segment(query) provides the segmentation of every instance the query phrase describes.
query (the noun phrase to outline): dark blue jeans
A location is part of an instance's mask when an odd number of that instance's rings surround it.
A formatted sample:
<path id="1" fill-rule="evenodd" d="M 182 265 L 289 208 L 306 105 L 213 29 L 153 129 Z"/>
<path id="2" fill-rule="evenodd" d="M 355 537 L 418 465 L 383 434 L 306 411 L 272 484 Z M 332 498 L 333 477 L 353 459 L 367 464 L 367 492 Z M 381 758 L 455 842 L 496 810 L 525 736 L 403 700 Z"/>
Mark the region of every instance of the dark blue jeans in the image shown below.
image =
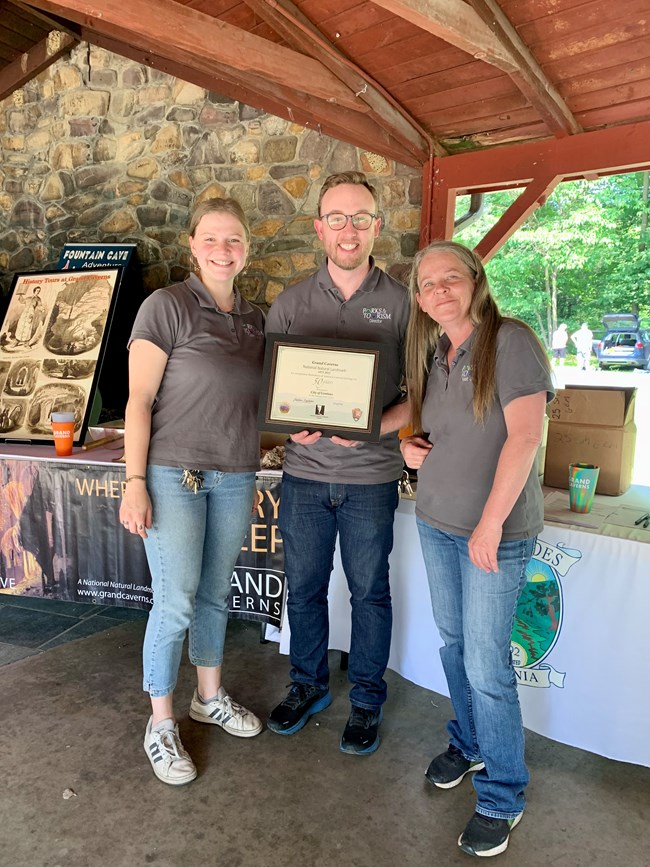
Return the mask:
<path id="1" fill-rule="evenodd" d="M 392 549 L 394 513 L 398 503 L 397 482 L 364 485 L 328 483 L 297 478 L 284 473 L 279 515 L 279 525 L 283 540 L 288 591 L 288 615 L 291 632 L 291 680 L 324 688 L 329 684 L 328 653 L 329 628 L 328 609 L 328 590 L 338 532 L 341 557 L 351 596 L 352 620 L 348 675 L 351 683 L 350 701 L 353 705 L 372 710 L 378 709 L 386 699 L 387 688 L 383 678 L 390 651 L 392 619 L 388 558 Z"/>

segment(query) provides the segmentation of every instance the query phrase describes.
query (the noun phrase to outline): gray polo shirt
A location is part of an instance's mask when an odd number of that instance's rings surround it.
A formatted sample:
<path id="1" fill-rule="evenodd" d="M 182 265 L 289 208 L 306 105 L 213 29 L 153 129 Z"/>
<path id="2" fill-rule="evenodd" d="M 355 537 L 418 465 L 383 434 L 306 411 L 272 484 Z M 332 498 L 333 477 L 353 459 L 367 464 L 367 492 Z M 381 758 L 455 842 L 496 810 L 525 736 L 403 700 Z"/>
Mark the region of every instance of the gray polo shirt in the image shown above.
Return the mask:
<path id="1" fill-rule="evenodd" d="M 152 424 L 148 464 L 227 472 L 257 471 L 260 465 L 259 436 L 257 429 L 257 415 L 264 350 L 264 317 L 261 311 L 235 292 L 235 306 L 229 314 L 221 311 L 197 276 L 192 274 L 182 283 L 156 290 L 140 306 L 129 341 L 143 339 L 152 342 L 169 357 L 152 411 Z"/>
<path id="2" fill-rule="evenodd" d="M 498 461 L 507 433 L 503 410 L 511 400 L 546 390 L 548 402 L 553 398 L 554 390 L 543 350 L 527 329 L 512 321 L 506 321 L 499 330 L 497 346 L 495 403 L 483 427 L 473 420 L 472 350 L 475 332 L 461 345 L 449 371 L 445 360 L 450 341 L 444 334 L 438 344 L 427 385 L 422 415 L 423 426 L 433 446 L 418 473 L 416 514 L 424 521 L 439 529 L 459 536 L 470 536 L 478 523 L 492 486 Z M 503 526 L 503 541 L 534 537 L 543 530 L 543 497 L 534 465 L 518 499 Z"/>
<path id="3" fill-rule="evenodd" d="M 286 333 L 317 337 L 373 341 L 385 344 L 387 349 L 387 376 L 384 392 L 384 409 L 401 399 L 405 334 L 409 316 L 408 296 L 405 287 L 377 267 L 371 257 L 371 269 L 359 289 L 346 302 L 335 286 L 324 261 L 319 271 L 299 283 L 285 289 L 273 303 L 267 316 L 266 333 Z M 288 441 L 284 468 L 289 474 L 300 478 L 343 484 L 373 484 L 394 481 L 401 476 L 403 461 L 399 448 L 397 431 L 382 437 L 379 443 L 364 442 L 353 449 L 334 444 L 326 436 L 313 445 L 303 446 Z"/>

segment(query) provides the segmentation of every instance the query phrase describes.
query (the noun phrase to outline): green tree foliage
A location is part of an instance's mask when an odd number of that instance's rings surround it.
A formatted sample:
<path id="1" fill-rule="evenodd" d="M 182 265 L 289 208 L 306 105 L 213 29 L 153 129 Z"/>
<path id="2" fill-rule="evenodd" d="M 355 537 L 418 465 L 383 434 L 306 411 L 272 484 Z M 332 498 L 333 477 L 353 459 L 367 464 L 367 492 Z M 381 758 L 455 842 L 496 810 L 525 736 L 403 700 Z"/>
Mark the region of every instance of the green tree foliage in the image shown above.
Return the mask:
<path id="1" fill-rule="evenodd" d="M 602 314 L 634 310 L 645 320 L 650 319 L 650 235 L 644 231 L 644 214 L 647 221 L 648 203 L 644 194 L 643 173 L 632 173 L 587 181 L 566 182 L 559 185 L 545 205 L 537 209 L 490 261 L 486 270 L 502 311 L 530 323 L 548 347 L 552 332 L 559 322 L 566 322 L 571 332 L 585 320 L 596 333 L 602 328 Z M 518 190 L 486 194 L 484 211 L 476 221 L 456 234 L 454 239 L 474 247 L 518 196 Z M 463 198 L 458 201 L 457 214 L 466 211 L 468 199 Z"/>

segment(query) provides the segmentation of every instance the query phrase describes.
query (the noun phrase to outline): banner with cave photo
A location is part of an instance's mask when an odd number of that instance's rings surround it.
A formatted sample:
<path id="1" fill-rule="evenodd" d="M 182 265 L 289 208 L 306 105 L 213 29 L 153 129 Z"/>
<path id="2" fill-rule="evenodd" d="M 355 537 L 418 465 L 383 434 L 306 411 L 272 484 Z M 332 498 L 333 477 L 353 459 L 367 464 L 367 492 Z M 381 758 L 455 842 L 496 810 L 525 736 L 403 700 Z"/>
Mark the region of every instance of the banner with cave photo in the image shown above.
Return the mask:
<path id="1" fill-rule="evenodd" d="M 97 385 L 123 270 L 117 267 L 99 270 L 33 273 L 15 275 L 7 309 L 0 327 L 0 441 L 52 442 L 51 413 L 55 411 L 75 412 L 74 443 L 83 443 Z"/>

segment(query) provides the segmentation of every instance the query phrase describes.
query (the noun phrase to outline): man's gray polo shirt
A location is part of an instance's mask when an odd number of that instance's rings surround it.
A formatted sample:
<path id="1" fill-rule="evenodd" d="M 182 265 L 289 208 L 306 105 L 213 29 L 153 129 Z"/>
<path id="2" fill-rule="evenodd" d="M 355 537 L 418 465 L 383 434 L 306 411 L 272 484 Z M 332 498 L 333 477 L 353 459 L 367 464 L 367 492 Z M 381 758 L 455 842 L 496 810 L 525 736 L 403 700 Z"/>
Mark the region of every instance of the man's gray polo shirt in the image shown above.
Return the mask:
<path id="1" fill-rule="evenodd" d="M 152 411 L 152 423 L 148 463 L 193 469 L 244 472 L 259 470 L 260 460 L 257 414 L 264 350 L 264 319 L 262 311 L 235 293 L 235 305 L 230 313 L 221 311 L 197 276 L 193 274 L 183 283 L 156 290 L 140 306 L 129 341 L 143 339 L 152 342 L 169 357 Z"/>
<path id="2" fill-rule="evenodd" d="M 543 391 L 547 391 L 547 401 L 552 399 L 554 391 L 544 351 L 528 330 L 512 321 L 505 321 L 497 336 L 496 389 L 495 403 L 483 426 L 475 422 L 473 414 L 472 354 L 475 332 L 461 345 L 449 371 L 446 362 L 449 341 L 445 334 L 441 337 L 433 360 L 422 411 L 422 424 L 433 447 L 419 470 L 416 513 L 422 520 L 441 530 L 460 536 L 469 536 L 477 525 L 492 487 L 500 454 L 507 435 L 503 409 L 514 399 Z M 503 541 L 530 538 L 543 530 L 543 499 L 534 465 L 522 491 L 503 527 Z"/>
<path id="3" fill-rule="evenodd" d="M 384 409 L 401 399 L 405 336 L 410 312 L 406 288 L 375 266 L 371 257 L 371 269 L 359 289 L 346 302 L 335 286 L 325 260 L 319 271 L 299 283 L 284 290 L 273 303 L 267 316 L 266 333 L 287 333 L 307 336 L 380 342 L 386 346 L 387 376 L 384 392 Z M 288 441 L 284 471 L 299 478 L 343 484 L 372 484 L 394 481 L 400 477 L 403 467 L 397 432 L 382 437 L 379 443 L 364 442 L 353 449 L 333 444 L 329 438 L 324 437 L 313 445 L 303 446 Z"/>

